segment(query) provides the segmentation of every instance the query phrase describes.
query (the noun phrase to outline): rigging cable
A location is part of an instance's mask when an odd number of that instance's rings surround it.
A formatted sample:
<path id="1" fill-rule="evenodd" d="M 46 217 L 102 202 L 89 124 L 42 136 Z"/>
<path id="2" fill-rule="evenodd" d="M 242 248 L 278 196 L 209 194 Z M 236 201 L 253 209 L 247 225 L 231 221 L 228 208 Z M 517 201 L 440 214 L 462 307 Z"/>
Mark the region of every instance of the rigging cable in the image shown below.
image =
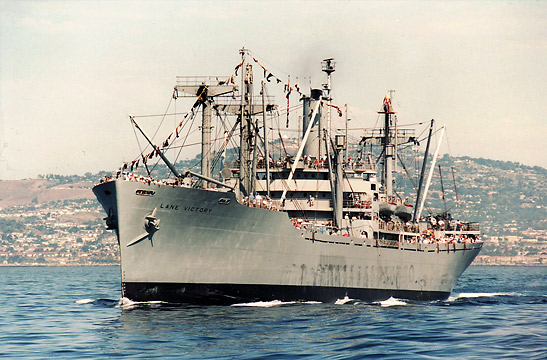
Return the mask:
<path id="1" fill-rule="evenodd" d="M 458 194 L 457 185 L 455 177 L 455 173 L 454 168 L 455 168 L 454 163 L 452 160 L 452 154 L 449 140 L 448 131 L 444 131 L 448 134 L 446 135 L 447 141 L 448 153 L 450 161 L 450 165 L 454 187 L 455 194 L 456 200 L 456 205 L 459 209 L 460 202 Z"/>

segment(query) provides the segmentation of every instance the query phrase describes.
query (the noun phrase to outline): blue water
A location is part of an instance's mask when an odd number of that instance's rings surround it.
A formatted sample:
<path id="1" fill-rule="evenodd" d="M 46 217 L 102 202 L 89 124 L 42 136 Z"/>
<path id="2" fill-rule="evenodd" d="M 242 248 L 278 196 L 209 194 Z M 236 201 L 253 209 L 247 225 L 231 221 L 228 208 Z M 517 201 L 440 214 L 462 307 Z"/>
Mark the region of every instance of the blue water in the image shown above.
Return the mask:
<path id="1" fill-rule="evenodd" d="M 251 306 L 187 306 L 179 307 L 158 303 L 137 304 L 128 302 L 120 303 L 119 267 L 2 267 L 0 271 L 0 357 L 15 358 L 67 358 L 76 359 L 119 358 L 255 359 L 289 359 L 300 358 L 323 359 L 431 359 L 442 358 L 467 359 L 547 359 L 547 267 L 470 267 L 460 279 L 450 299 L 446 301 L 420 303 L 394 299 L 381 303 L 367 304 L 356 301 L 342 301 L 338 304 L 305 303 L 289 304 L 272 303 L 246 304 Z"/>

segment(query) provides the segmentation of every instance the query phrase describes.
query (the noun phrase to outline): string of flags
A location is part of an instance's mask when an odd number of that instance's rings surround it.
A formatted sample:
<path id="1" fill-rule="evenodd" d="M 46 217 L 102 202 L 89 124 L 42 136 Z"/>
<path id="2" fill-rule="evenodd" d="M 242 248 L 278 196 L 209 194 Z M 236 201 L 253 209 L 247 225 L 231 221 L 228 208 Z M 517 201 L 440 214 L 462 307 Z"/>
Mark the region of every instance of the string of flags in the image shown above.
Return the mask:
<path id="1" fill-rule="evenodd" d="M 287 105 L 287 112 L 290 104 L 289 99 L 292 91 L 294 90 L 301 96 L 305 95 L 301 91 L 300 87 L 298 83 L 296 83 L 291 87 L 290 81 L 290 77 L 289 75 L 287 83 L 284 83 L 284 92 L 286 93 Z M 264 73 L 264 76 L 268 82 L 271 82 L 272 77 L 276 82 L 278 84 L 282 83 L 282 80 L 271 72 L 262 64 L 261 64 L 259 60 L 253 57 L 253 61 L 259 65 L 262 69 Z M 235 76 L 237 76 L 238 69 L 243 65 L 244 61 L 242 58 L 242 61 L 235 67 L 234 72 Z M 338 110 L 338 116 L 342 117 L 342 111 L 338 106 L 330 104 L 326 104 L 328 105 Z M 233 76 L 230 77 L 233 84 Z"/>
<path id="2" fill-rule="evenodd" d="M 286 93 L 287 103 L 287 128 L 288 126 L 288 120 L 289 102 L 289 98 L 293 89 L 302 96 L 304 95 L 301 91 L 298 82 L 291 86 L 290 81 L 290 75 L 288 81 L 284 86 L 284 92 Z M 253 57 L 253 60 L 263 69 L 266 80 L 270 82 L 269 78 L 274 77 L 278 84 L 282 82 L 279 78 L 274 75 L 260 63 L 257 59 Z M 326 104 L 338 110 L 338 116 L 342 117 L 342 113 L 341 108 L 337 106 L 332 104 Z M 241 66 L 242 62 L 241 64 L 238 66 Z"/>
<path id="3" fill-rule="evenodd" d="M 130 162 L 123 162 L 123 168 L 124 170 L 128 168 L 132 171 L 138 168 L 142 159 L 143 166 L 147 164 L 148 160 L 157 157 L 159 157 L 162 152 L 172 143 L 171 138 L 175 139 L 179 138 L 184 122 L 189 118 L 193 117 L 195 114 L 196 105 L 200 100 L 201 94 L 189 113 L 187 113 L 172 132 L 168 136 L 162 144 L 160 149 L 157 145 L 149 154 L 141 154 L 141 157 Z M 130 116 L 130 119 L 136 128 L 140 130 L 139 126 L 135 121 L 133 116 Z"/>
<path id="4" fill-rule="evenodd" d="M 276 81 L 277 84 L 279 84 L 283 81 L 276 76 L 272 73 L 254 57 L 253 56 L 253 60 L 262 68 L 264 72 L 264 76 L 268 82 L 272 82 L 271 81 L 272 76 Z M 284 84 L 284 90 L 287 94 L 287 96 L 289 96 L 292 90 L 296 90 L 300 95 L 304 95 L 300 90 L 299 84 L 295 83 L 294 88 L 290 86 L 290 76 L 288 82 Z"/>

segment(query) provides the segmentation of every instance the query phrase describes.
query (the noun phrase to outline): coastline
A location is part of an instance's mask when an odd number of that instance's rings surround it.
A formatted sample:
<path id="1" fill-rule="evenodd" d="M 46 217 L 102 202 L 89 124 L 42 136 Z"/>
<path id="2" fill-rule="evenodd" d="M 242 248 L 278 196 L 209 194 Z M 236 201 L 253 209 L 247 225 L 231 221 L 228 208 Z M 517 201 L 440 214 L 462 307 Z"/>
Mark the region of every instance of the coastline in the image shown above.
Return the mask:
<path id="1" fill-rule="evenodd" d="M 471 265 L 474 266 L 478 265 L 483 266 L 547 266 L 547 255 L 531 255 L 525 256 L 521 255 L 511 256 L 502 256 L 482 255 L 478 255 L 475 259 Z"/>
<path id="2" fill-rule="evenodd" d="M 119 263 L 107 264 L 95 264 L 91 263 L 85 264 L 45 264 L 32 263 L 28 264 L 0 264 L 0 267 L 100 267 L 117 266 L 121 265 Z"/>

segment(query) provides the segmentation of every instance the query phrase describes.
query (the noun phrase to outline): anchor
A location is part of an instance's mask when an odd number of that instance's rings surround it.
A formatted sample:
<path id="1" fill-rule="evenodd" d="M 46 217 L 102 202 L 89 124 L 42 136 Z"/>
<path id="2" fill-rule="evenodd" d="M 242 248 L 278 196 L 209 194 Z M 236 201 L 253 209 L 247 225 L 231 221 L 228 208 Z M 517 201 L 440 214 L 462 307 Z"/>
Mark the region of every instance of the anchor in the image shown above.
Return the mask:
<path id="1" fill-rule="evenodd" d="M 116 230 L 117 228 L 117 224 L 116 217 L 114 216 L 112 208 L 109 208 L 108 211 L 108 216 L 102 219 L 105 220 L 107 230 Z"/>
<path id="2" fill-rule="evenodd" d="M 134 245 L 138 243 L 147 238 L 152 242 L 152 237 L 154 233 L 160 229 L 159 225 L 160 221 L 156 216 L 157 206 L 152 212 L 147 214 L 144 218 L 144 226 L 145 232 L 137 236 L 129 242 L 126 246 L 127 247 Z"/>

